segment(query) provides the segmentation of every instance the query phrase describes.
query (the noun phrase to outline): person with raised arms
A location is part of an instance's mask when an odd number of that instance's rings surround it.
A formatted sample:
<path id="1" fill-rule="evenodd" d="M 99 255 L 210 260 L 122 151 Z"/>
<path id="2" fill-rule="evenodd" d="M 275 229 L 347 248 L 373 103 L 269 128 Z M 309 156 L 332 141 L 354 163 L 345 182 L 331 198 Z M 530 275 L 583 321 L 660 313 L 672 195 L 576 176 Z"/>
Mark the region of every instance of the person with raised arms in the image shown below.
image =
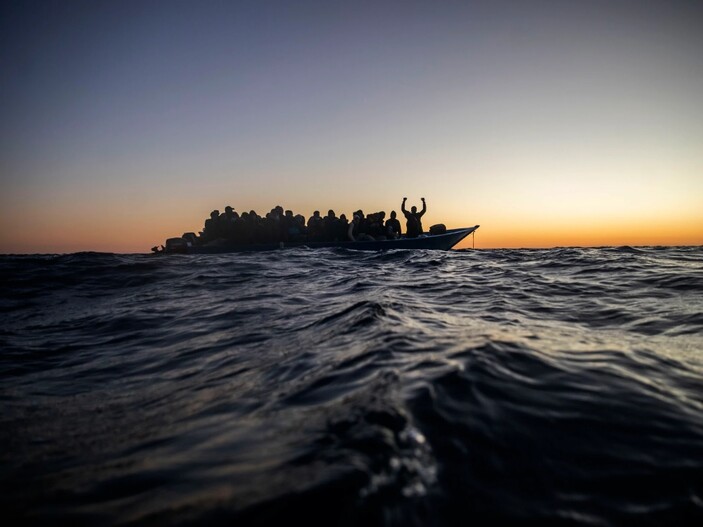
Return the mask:
<path id="1" fill-rule="evenodd" d="M 421 219 L 426 211 L 426 206 L 425 197 L 421 198 L 423 205 L 422 211 L 417 212 L 417 206 L 412 206 L 410 212 L 406 211 L 405 204 L 408 198 L 404 197 L 401 206 L 401 210 L 407 219 L 406 228 L 406 237 L 411 238 L 417 237 L 423 233 L 423 229 Z"/>

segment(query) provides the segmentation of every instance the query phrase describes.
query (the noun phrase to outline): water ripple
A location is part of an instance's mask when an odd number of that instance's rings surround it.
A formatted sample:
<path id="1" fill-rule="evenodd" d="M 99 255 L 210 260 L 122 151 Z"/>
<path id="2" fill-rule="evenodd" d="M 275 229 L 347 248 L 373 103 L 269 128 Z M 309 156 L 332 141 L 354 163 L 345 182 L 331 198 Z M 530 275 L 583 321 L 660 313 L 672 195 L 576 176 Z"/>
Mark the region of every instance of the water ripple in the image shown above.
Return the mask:
<path id="1" fill-rule="evenodd" d="M 347 249 L 311 250 L 305 248 L 259 254 L 158 257 L 93 253 L 1 257 L 0 353 L 0 492 L 5 517 L 22 524 L 269 525 L 297 518 L 319 525 L 459 525 L 477 523 L 580 525 L 696 525 L 703 521 L 703 315 L 703 248 L 617 247 L 592 249 L 359 252 Z"/>

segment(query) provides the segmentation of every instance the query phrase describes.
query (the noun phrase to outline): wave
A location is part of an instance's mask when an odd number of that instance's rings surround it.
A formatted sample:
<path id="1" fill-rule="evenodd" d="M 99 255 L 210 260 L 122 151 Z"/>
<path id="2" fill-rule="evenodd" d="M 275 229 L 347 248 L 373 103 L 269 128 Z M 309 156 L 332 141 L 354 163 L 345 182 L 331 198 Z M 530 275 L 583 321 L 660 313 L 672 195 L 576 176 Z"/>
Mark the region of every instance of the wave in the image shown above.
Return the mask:
<path id="1" fill-rule="evenodd" d="M 1 507 L 14 523 L 271 525 L 299 517 L 319 525 L 452 525 L 482 523 L 591 525 L 692 524 L 703 514 L 703 401 L 701 379 L 703 248 L 617 248 L 533 250 L 401 251 L 366 253 L 344 249 L 274 251 L 264 254 L 156 257 L 97 253 L 54 256 L 1 256 L 0 327 L 0 417 Z"/>

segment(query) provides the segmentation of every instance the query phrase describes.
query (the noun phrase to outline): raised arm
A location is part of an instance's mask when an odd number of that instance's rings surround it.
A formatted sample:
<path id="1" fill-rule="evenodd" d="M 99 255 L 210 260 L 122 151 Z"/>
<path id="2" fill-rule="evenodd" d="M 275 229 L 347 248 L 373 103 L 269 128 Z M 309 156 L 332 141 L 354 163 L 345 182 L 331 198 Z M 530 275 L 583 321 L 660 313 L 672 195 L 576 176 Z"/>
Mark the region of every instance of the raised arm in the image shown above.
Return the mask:
<path id="1" fill-rule="evenodd" d="M 352 222 L 349 223 L 347 234 L 350 241 L 356 241 L 353 234 L 354 224 L 353 220 Z"/>
<path id="2" fill-rule="evenodd" d="M 424 196 L 421 200 L 423 204 L 423 206 L 421 211 L 419 214 L 419 216 L 423 216 L 426 211 L 426 204 Z"/>
<path id="3" fill-rule="evenodd" d="M 402 210 L 403 214 L 407 214 L 407 210 L 405 208 L 405 204 L 407 199 L 405 196 L 402 201 L 401 208 L 401 212 Z"/>

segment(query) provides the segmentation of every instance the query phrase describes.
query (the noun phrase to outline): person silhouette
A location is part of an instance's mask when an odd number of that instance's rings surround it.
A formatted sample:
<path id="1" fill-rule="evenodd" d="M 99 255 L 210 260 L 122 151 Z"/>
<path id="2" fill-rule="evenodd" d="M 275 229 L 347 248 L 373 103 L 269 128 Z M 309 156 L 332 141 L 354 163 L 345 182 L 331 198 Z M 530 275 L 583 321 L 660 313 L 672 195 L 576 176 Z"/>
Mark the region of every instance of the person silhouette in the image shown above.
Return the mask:
<path id="1" fill-rule="evenodd" d="M 386 230 L 386 236 L 392 239 L 401 238 L 401 226 L 398 220 L 396 211 L 391 211 L 390 215 L 390 219 L 385 222 Z"/>
<path id="2" fill-rule="evenodd" d="M 423 205 L 422 211 L 418 212 L 416 206 L 412 206 L 410 212 L 406 211 L 405 204 L 408 198 L 404 197 L 401 206 L 401 210 L 405 216 L 407 221 L 406 226 L 406 237 L 411 238 L 417 237 L 423 233 L 423 229 L 421 219 L 426 211 L 426 206 L 425 197 L 421 198 Z"/>

